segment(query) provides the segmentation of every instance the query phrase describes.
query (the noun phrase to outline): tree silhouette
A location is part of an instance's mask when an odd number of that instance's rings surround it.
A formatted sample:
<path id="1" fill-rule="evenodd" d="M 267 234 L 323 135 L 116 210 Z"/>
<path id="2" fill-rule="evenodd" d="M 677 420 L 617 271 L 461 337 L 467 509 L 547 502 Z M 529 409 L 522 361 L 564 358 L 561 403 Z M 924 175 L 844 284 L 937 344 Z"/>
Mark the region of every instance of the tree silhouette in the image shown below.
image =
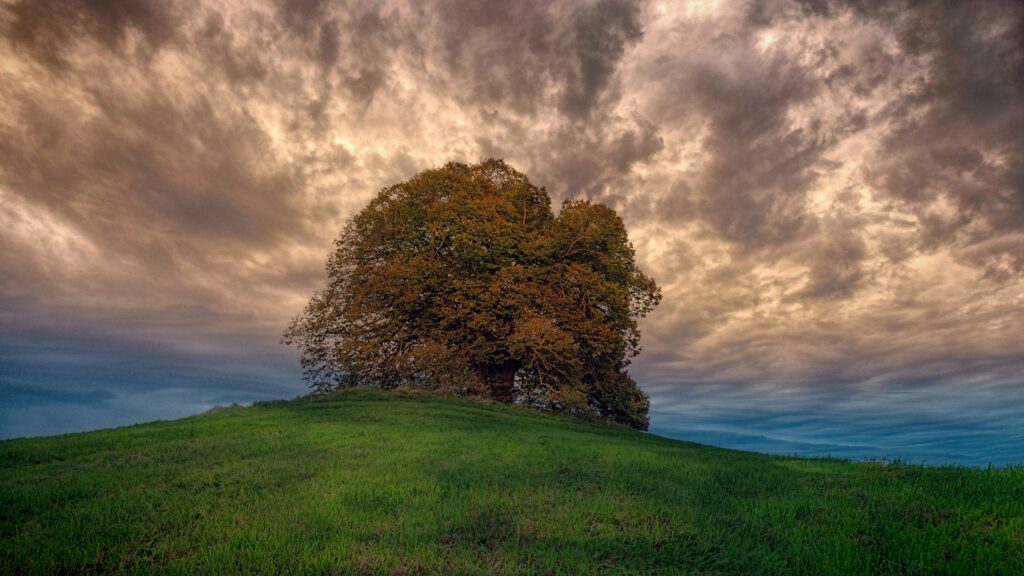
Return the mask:
<path id="1" fill-rule="evenodd" d="M 499 159 L 473 165 L 451 163 L 384 189 L 344 226 L 327 263 L 328 281 L 285 332 L 283 342 L 298 345 L 305 377 L 316 390 L 358 386 L 443 388 L 465 394 L 487 394 L 501 402 L 515 402 L 548 410 L 601 417 L 646 430 L 649 400 L 625 371 L 630 359 L 640 351 L 637 321 L 660 302 L 660 289 L 634 264 L 634 252 L 621 219 L 608 207 L 583 200 L 565 202 L 556 218 L 547 193 Z"/>

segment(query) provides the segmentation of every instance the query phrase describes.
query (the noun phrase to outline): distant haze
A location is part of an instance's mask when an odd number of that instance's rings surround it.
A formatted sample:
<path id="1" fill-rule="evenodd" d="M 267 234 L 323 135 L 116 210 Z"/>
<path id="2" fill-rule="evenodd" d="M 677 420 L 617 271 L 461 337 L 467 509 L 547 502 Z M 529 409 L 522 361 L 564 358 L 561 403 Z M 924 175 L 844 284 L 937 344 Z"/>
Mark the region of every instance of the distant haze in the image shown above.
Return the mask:
<path id="1" fill-rule="evenodd" d="M 194 413 L 212 405 L 302 394 L 295 352 L 278 344 L 280 330 L 324 281 L 323 263 L 340 226 L 382 187 L 444 162 L 500 157 L 548 190 L 555 201 L 582 196 L 608 204 L 623 216 L 643 267 L 664 288 L 664 302 L 644 323 L 644 349 L 631 371 L 652 397 L 653 429 L 697 427 L 701 401 L 723 421 L 767 409 L 773 434 L 836 438 L 822 414 L 911 431 L 927 421 L 928 446 L 984 459 L 987 442 L 964 444 L 980 426 L 1002 439 L 1024 427 L 1024 9 L 1019 2 L 762 1 L 562 2 L 535 1 L 280 2 L 26 0 L 0 3 L 0 437 L 60 432 Z M 992 458 L 1024 463 L 1024 449 Z"/>

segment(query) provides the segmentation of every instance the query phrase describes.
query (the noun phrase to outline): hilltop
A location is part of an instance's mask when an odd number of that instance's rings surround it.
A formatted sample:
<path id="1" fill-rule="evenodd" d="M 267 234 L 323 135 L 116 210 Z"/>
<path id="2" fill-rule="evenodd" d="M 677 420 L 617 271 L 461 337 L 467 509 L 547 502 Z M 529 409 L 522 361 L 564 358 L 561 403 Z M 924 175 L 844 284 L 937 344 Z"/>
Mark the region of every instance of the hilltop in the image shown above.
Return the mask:
<path id="1" fill-rule="evenodd" d="M 458 399 L 362 392 L 227 409 L 195 417 L 71 435 L 0 442 L 0 573 L 126 572 L 427 574 L 431 573 L 928 574 L 1024 574 L 1024 469 L 936 468 L 780 457 L 726 450 L 672 440 L 620 427 Z"/>

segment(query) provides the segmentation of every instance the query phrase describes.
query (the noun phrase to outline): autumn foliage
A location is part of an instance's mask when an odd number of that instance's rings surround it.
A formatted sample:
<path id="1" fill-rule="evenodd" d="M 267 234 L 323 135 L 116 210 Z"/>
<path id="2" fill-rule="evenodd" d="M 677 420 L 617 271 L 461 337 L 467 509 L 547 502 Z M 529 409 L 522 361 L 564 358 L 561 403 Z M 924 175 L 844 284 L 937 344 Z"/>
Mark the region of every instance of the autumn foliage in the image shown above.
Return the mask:
<path id="1" fill-rule="evenodd" d="M 284 341 L 299 346 L 305 377 L 316 390 L 358 386 L 441 388 L 463 394 L 484 394 L 498 400 L 611 420 L 646 429 L 649 401 L 625 370 L 640 349 L 637 322 L 660 301 L 660 292 L 654 281 L 637 269 L 624 225 L 612 209 L 587 201 L 567 201 L 555 217 L 547 193 L 499 159 L 472 165 L 452 163 L 384 189 L 343 228 L 327 264 L 328 281 L 285 332 Z"/>

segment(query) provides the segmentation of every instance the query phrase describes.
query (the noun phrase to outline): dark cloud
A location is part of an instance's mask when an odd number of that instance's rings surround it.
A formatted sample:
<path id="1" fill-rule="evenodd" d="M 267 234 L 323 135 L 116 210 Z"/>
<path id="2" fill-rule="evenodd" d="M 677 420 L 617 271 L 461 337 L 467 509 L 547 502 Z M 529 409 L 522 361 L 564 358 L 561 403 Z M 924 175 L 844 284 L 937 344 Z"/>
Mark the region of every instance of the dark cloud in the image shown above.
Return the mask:
<path id="1" fill-rule="evenodd" d="M 1024 155 L 1024 9 L 1016 2 L 984 2 L 975 4 L 935 3 L 909 7 L 904 15 L 891 23 L 907 56 L 922 59 L 924 72 L 906 94 L 891 104 L 893 128 L 883 142 L 876 161 L 866 169 L 878 195 L 908 206 L 918 217 L 922 249 L 933 250 L 949 245 L 975 253 L 994 250 L 968 250 L 970 246 L 990 240 L 993 234 L 1021 230 L 1024 225 L 1024 197 L 1018 159 Z M 866 18 L 887 16 L 893 8 L 865 11 Z M 1015 261 L 1020 259 L 1012 250 L 1004 255 Z M 988 267 L 988 259 L 974 260 Z M 997 243 L 1011 249 L 1013 243 Z"/>
<path id="2" fill-rule="evenodd" d="M 816 65 L 807 65 L 781 50 L 762 50 L 752 32 L 741 29 L 724 34 L 714 30 L 704 32 L 713 47 L 698 55 L 685 49 L 663 55 L 650 72 L 663 74 L 651 107 L 659 116 L 653 121 L 678 125 L 688 131 L 703 131 L 702 151 L 707 160 L 691 171 L 683 186 L 674 183 L 674 191 L 662 199 L 658 212 L 665 218 L 697 218 L 709 226 L 717 235 L 745 250 L 789 243 L 814 230 L 814 219 L 806 213 L 807 193 L 816 185 L 824 154 L 839 136 L 857 128 L 855 116 L 830 125 L 813 116 L 794 123 L 803 105 L 820 95 L 824 87 Z"/>
<path id="3" fill-rule="evenodd" d="M 102 80 L 89 88 L 86 96 L 98 117 L 70 121 L 67 108 L 75 109 L 83 103 L 60 99 L 55 102 L 31 101 L 35 95 L 17 94 L 15 103 L 23 112 L 23 125 L 4 131 L 0 152 L 10 170 L 4 170 L 8 190 L 47 207 L 105 246 L 123 251 L 138 243 L 144 259 L 154 257 L 153 249 L 173 250 L 176 246 L 214 241 L 256 248 L 285 234 L 302 234 L 302 226 L 294 226 L 300 213 L 293 201 L 300 187 L 287 170 L 275 168 L 267 136 L 251 117 L 201 97 L 192 102 L 174 102 L 164 94 L 146 89 L 126 100 L 124 93 L 108 90 Z M 175 241 L 166 243 L 166 234 L 173 234 Z"/>
<path id="4" fill-rule="evenodd" d="M 642 38 L 639 4 L 617 0 L 560 5 L 546 2 L 440 2 L 433 12 L 436 16 L 438 40 L 442 49 L 442 64 L 448 68 L 447 80 L 467 85 L 470 91 L 464 103 L 476 106 L 499 107 L 520 114 L 537 113 L 540 106 L 557 104 L 559 111 L 573 118 L 586 119 L 596 108 L 612 103 L 616 98 L 615 73 L 626 50 Z"/>
<path id="5" fill-rule="evenodd" d="M 558 7 L 550 2 L 443 2 L 438 5 L 434 18 L 437 27 L 440 58 L 439 63 L 448 70 L 444 82 L 451 81 L 468 89 L 464 95 L 454 94 L 464 105 L 497 108 L 520 114 L 536 112 L 543 102 L 546 89 L 564 73 L 567 49 L 556 21 Z"/>
<path id="6" fill-rule="evenodd" d="M 650 162 L 665 146 L 655 125 L 644 122 L 628 124 L 609 118 L 599 131 L 575 126 L 567 126 L 547 135 L 546 142 L 531 154 L 531 175 L 540 182 L 545 182 L 548 190 L 558 199 L 581 196 L 606 203 L 620 210 L 629 210 L 629 191 L 627 177 L 636 165 Z"/>
<path id="7" fill-rule="evenodd" d="M 338 62 L 340 54 L 340 42 L 339 38 L 340 30 L 337 20 L 332 19 L 321 24 L 319 31 L 319 44 L 317 54 L 317 58 L 325 68 L 330 69 Z"/>
<path id="8" fill-rule="evenodd" d="M 222 13 L 214 11 L 207 16 L 204 23 L 195 34 L 196 49 L 211 68 L 219 69 L 232 84 L 241 86 L 255 84 L 265 80 L 268 74 L 268 67 L 264 59 L 265 55 L 258 48 L 258 43 L 248 39 L 239 39 L 237 34 L 229 28 Z"/>
<path id="9" fill-rule="evenodd" d="M 639 7 L 636 3 L 613 0 L 602 0 L 595 5 L 582 8 L 576 16 L 574 27 L 574 51 L 577 62 L 573 69 L 572 80 L 566 87 L 561 109 L 571 115 L 586 115 L 596 104 L 609 85 L 616 69 L 627 48 L 642 38 L 642 27 L 638 21 Z"/>
<path id="10" fill-rule="evenodd" d="M 174 38 L 176 31 L 176 19 L 172 2 L 149 2 L 145 0 L 128 0 L 113 2 L 102 0 L 41 0 L 30 2 L 18 2 L 1 11 L 5 20 L 10 19 L 7 37 L 14 46 L 28 51 L 37 59 L 50 67 L 59 68 L 66 65 L 65 59 L 69 51 L 75 48 L 82 36 L 91 36 L 111 50 L 123 48 L 130 31 L 139 32 L 148 50 L 155 50 Z"/>
<path id="11" fill-rule="evenodd" d="M 814 249 L 812 255 L 807 285 L 795 295 L 799 298 L 823 298 L 850 297 L 866 279 L 862 265 L 868 254 L 867 245 L 863 238 L 863 231 L 856 228 L 849 221 L 826 221 L 821 224 L 823 229 L 821 237 Z"/>
<path id="12" fill-rule="evenodd" d="M 324 0 L 279 0 L 278 5 L 279 15 L 285 26 L 299 35 L 306 36 L 315 30 L 326 19 L 330 12 L 331 2 Z"/>

